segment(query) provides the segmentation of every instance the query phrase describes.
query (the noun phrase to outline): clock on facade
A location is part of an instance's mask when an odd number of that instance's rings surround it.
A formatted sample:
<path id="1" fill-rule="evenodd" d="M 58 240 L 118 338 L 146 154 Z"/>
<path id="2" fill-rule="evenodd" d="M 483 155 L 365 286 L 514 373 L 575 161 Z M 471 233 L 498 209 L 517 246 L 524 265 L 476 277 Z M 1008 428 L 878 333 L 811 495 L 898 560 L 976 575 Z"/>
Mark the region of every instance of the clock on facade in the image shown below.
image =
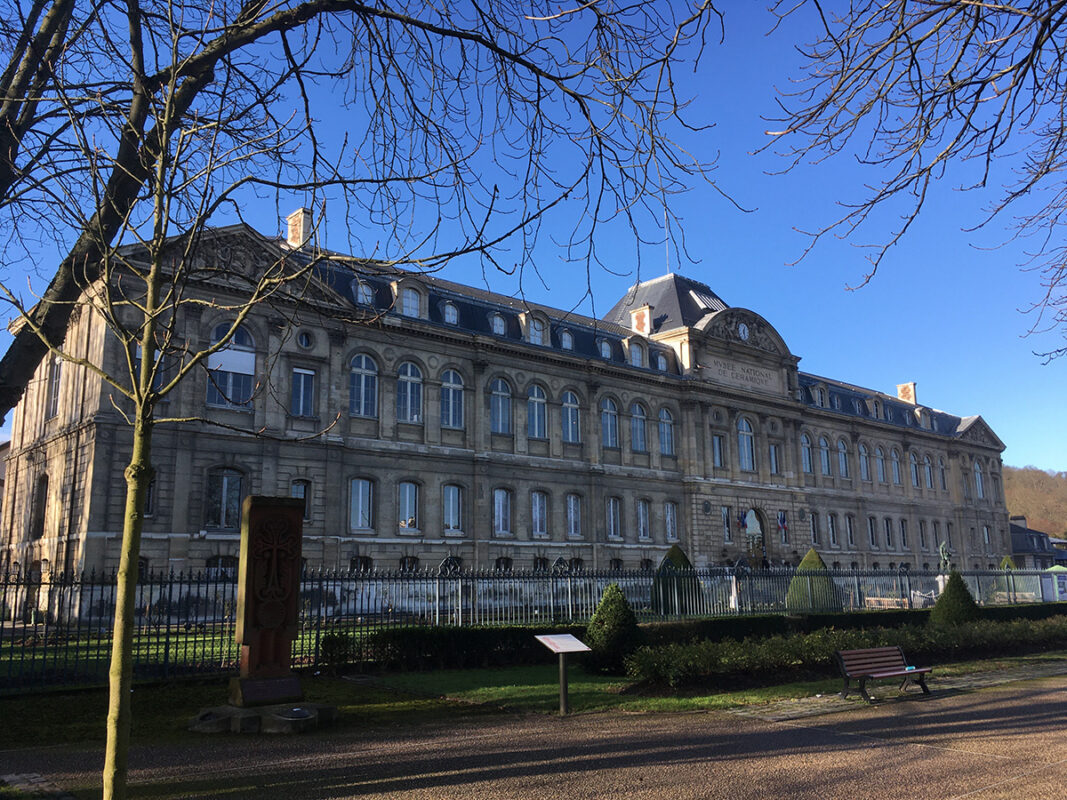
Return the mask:
<path id="1" fill-rule="evenodd" d="M 749 328 L 747 324 L 743 322 L 738 324 L 737 331 L 739 338 L 743 341 L 747 341 L 749 337 Z"/>

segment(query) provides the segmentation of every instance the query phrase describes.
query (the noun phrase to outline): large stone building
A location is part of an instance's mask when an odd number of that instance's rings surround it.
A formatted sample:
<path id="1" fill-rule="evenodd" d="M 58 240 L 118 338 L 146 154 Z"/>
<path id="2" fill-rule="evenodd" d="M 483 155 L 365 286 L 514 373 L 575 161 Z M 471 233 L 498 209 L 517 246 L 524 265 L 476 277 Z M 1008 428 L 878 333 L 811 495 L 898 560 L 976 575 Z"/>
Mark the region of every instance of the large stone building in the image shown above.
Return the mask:
<path id="1" fill-rule="evenodd" d="M 237 557 L 239 498 L 248 493 L 305 497 L 305 556 L 312 567 L 400 569 L 433 567 L 450 555 L 467 567 L 540 570 L 562 558 L 578 570 L 653 566 L 677 542 L 697 566 L 736 562 L 794 564 L 813 546 L 828 564 L 844 567 L 937 567 L 939 543 L 948 542 L 955 565 L 967 568 L 994 566 L 1011 548 L 1000 476 L 1002 443 L 979 416 L 960 417 L 920 405 L 913 384 L 903 384 L 894 396 L 798 371 L 798 360 L 771 324 L 754 311 L 729 306 L 703 283 L 673 273 L 637 284 L 598 320 L 430 277 L 368 263 L 336 259 L 317 270 L 317 283 L 300 302 L 256 309 L 229 346 L 178 386 L 160 414 L 194 420 L 157 427 L 142 556 L 149 570 L 230 567 Z M 2 565 L 47 570 L 111 569 L 117 566 L 130 433 L 109 385 L 82 367 L 54 360 L 43 365 L 15 413 L 2 508 Z M 204 252 L 241 251 L 247 259 L 300 258 L 307 213 L 290 218 L 291 243 L 239 226 L 213 231 Z M 78 314 L 66 340 L 71 355 L 115 369 L 127 355 L 96 314 Z M 213 302 L 178 316 L 178 339 L 194 350 L 207 345 L 233 317 L 224 309 L 225 288 L 192 286 Z"/>

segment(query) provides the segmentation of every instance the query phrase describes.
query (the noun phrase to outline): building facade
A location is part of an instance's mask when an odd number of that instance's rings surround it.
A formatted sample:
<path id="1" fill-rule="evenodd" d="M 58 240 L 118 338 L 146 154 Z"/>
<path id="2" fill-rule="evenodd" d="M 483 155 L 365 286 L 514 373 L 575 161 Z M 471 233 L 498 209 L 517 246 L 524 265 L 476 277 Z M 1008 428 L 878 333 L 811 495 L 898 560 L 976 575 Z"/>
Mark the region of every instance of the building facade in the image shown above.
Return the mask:
<path id="1" fill-rule="evenodd" d="M 313 293 L 252 312 L 230 343 L 176 387 L 158 413 L 186 421 L 156 427 L 153 449 L 154 472 L 140 554 L 148 570 L 230 568 L 238 553 L 240 499 L 248 493 L 306 498 L 304 555 L 310 566 L 334 569 L 430 569 L 451 556 L 467 567 L 542 571 L 561 558 L 574 570 L 654 567 L 675 543 L 697 564 L 796 565 L 811 546 L 832 566 L 865 568 L 936 567 L 942 541 L 959 568 L 993 567 L 1012 549 L 1000 475 L 1003 444 L 979 416 L 960 417 L 920 405 L 912 383 L 890 395 L 806 373 L 773 326 L 754 311 L 729 306 L 703 283 L 674 274 L 637 284 L 600 320 L 401 270 L 337 258 L 316 269 Z M 82 367 L 54 358 L 42 366 L 14 414 L 3 501 L 1 566 L 40 570 L 111 570 L 118 564 L 130 431 L 109 385 Z M 213 301 L 178 315 L 176 340 L 189 352 L 209 345 L 233 320 L 221 287 L 200 287 Z M 77 314 L 65 345 L 72 355 L 121 373 L 126 354 L 96 314 Z M 304 214 L 290 219 L 291 241 L 269 239 L 244 226 L 216 230 L 203 247 L 240 249 L 248 258 L 300 257 Z"/>

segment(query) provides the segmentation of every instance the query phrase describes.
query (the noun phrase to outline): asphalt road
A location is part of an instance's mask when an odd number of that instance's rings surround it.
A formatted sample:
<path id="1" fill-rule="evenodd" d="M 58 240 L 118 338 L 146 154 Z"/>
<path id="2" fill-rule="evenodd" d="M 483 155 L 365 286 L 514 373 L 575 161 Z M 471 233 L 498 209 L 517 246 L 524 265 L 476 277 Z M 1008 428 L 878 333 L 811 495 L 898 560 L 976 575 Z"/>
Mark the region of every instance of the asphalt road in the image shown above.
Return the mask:
<path id="1" fill-rule="evenodd" d="M 131 755 L 131 798 L 253 798 L 260 800 L 348 798 L 545 798 L 639 798 L 681 800 L 689 798 L 836 798 L 893 800 L 897 798 L 1062 798 L 1067 794 L 1067 676 L 1004 685 L 969 693 L 941 693 L 801 720 L 774 722 L 720 713 L 652 714 L 597 714 L 572 717 L 502 716 L 447 726 L 383 728 L 293 736 L 206 736 L 163 748 L 135 747 Z M 39 773 L 62 788 L 75 789 L 95 784 L 102 758 L 99 748 L 60 747 L 0 752 L 0 773 Z"/>

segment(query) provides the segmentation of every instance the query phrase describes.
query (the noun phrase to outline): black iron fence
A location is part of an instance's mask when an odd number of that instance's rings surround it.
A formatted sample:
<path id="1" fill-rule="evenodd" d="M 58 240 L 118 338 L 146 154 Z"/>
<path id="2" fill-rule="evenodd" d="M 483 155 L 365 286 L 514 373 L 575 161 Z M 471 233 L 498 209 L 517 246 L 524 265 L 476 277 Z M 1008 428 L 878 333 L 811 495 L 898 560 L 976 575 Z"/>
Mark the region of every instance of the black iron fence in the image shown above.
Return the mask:
<path id="1" fill-rule="evenodd" d="M 329 650 L 330 634 L 344 634 L 346 658 L 359 663 L 374 659 L 368 644 L 377 630 L 409 626 L 480 626 L 580 624 L 589 620 L 606 586 L 617 582 L 641 621 L 798 611 L 803 609 L 857 611 L 932 606 L 947 578 L 932 572 L 830 571 L 813 575 L 786 570 L 755 571 L 709 568 L 678 572 L 577 572 L 521 573 L 437 571 L 433 572 L 307 573 L 300 582 L 301 623 L 293 654 L 297 665 L 314 666 L 337 656 Z M 115 604 L 115 575 L 46 575 L 11 573 L 0 579 L 0 694 L 52 685 L 92 685 L 106 682 Z M 237 599 L 236 571 L 222 569 L 195 574 L 142 575 L 137 586 L 134 650 L 135 675 L 140 678 L 164 678 L 182 674 L 236 671 L 240 653 L 234 639 Z M 983 605 L 1043 602 L 1067 599 L 1067 577 L 1051 572 L 1018 570 L 962 572 L 975 598 Z"/>

